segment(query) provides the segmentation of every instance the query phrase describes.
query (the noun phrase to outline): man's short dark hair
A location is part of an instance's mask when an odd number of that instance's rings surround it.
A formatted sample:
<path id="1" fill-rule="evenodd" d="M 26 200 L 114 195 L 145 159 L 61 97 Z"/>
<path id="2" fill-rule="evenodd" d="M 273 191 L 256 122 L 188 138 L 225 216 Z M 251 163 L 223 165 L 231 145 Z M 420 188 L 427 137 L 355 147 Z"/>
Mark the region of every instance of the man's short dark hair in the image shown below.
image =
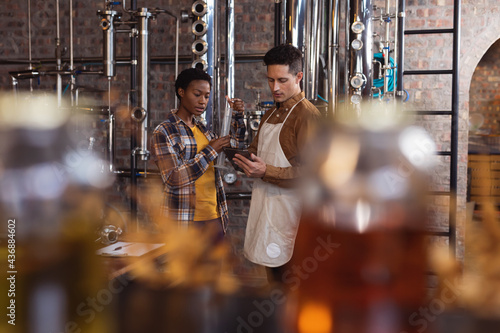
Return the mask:
<path id="1" fill-rule="evenodd" d="M 205 72 L 197 68 L 190 68 L 182 71 L 177 77 L 175 84 L 175 92 L 178 98 L 181 99 L 177 89 L 181 88 L 185 91 L 191 82 L 197 80 L 201 80 L 209 82 L 211 88 L 212 85 L 211 82 L 211 77 Z"/>
<path id="2" fill-rule="evenodd" d="M 302 56 L 302 52 L 298 49 L 292 45 L 287 44 L 283 44 L 273 48 L 266 53 L 264 57 L 264 62 L 266 66 L 273 65 L 289 65 L 289 72 L 295 75 L 303 71 Z"/>

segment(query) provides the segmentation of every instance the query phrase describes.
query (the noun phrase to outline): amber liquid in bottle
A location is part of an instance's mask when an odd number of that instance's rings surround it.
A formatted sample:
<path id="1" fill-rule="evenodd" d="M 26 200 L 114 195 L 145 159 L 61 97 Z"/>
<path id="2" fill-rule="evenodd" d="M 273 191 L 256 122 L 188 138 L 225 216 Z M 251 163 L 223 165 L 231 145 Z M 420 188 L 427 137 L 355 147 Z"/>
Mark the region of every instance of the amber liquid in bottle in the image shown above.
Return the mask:
<path id="1" fill-rule="evenodd" d="M 348 228 L 337 228 L 322 221 L 316 214 L 310 213 L 303 216 L 297 237 L 292 265 L 301 272 L 295 277 L 296 294 L 296 324 L 294 328 L 297 332 L 334 332 L 338 333 L 351 332 L 378 332 L 389 333 L 412 332 L 412 328 L 409 324 L 409 317 L 424 302 L 426 281 L 426 257 L 423 232 L 408 227 L 407 221 L 379 221 L 374 228 L 361 231 Z M 310 330 L 311 325 L 318 325 L 318 318 L 313 319 L 316 323 L 303 324 L 303 313 L 310 304 L 324 309 L 331 317 L 324 319 L 328 322 L 315 330 Z"/>

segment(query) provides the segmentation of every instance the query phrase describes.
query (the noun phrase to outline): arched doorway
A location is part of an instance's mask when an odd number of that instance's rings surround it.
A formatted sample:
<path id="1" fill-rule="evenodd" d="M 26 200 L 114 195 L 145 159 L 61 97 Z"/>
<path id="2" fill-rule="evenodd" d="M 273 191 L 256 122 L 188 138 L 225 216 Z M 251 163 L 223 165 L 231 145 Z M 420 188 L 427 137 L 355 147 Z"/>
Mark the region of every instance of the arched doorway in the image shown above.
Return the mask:
<path id="1" fill-rule="evenodd" d="M 469 234 L 473 233 L 477 235 L 474 226 L 479 225 L 484 215 L 481 204 L 491 199 L 496 207 L 497 212 L 500 208 L 500 56 L 500 39 L 497 39 L 484 54 L 474 70 L 470 83 L 469 96 L 469 115 L 468 176 L 467 197 L 469 214 L 467 214 L 470 222 L 468 231 L 466 231 L 464 257 L 466 268 L 474 270 L 473 262 L 480 253 L 474 244 L 474 240 Z"/>
<path id="2" fill-rule="evenodd" d="M 472 76 L 469 92 L 469 138 L 468 155 L 469 166 L 468 201 L 479 203 L 486 198 L 493 199 L 498 206 L 500 206 L 500 56 L 500 39 L 491 45 L 491 46 L 483 56 L 476 67 Z"/>

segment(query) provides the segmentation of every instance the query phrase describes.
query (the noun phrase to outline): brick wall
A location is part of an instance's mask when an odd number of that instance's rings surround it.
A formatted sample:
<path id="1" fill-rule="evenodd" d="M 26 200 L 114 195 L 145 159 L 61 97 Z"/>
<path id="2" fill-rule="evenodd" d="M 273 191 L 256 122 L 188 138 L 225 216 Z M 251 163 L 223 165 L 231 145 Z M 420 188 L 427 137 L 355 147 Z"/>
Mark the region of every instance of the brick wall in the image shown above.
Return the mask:
<path id="1" fill-rule="evenodd" d="M 475 100 L 469 100 L 469 87 L 476 90 L 475 83 L 471 85 L 472 76 L 479 61 L 494 42 L 500 38 L 499 5 L 497 0 L 462 0 L 462 21 L 460 71 L 460 90 L 458 220 L 458 254 L 460 258 L 463 251 L 464 217 L 466 186 L 467 148 L 467 124 L 469 105 L 476 104 Z M 27 1 L 4 0 L 0 16 L 0 90 L 7 91 L 11 90 L 8 72 L 27 69 L 28 49 Z M 240 55 L 251 55 L 262 54 L 274 44 L 273 28 L 274 2 L 265 0 L 236 1 L 236 53 Z M 75 65 L 86 70 L 98 70 L 100 57 L 102 36 L 96 11 L 103 8 L 103 0 L 74 0 L 74 45 Z M 34 65 L 43 68 L 53 68 L 55 63 L 45 60 L 54 58 L 56 19 L 55 0 L 31 1 L 31 12 L 32 58 L 40 61 Z M 416 35 L 406 37 L 405 69 L 451 69 L 451 36 L 429 36 Z M 405 88 L 410 95 L 409 108 L 427 110 L 449 109 L 451 100 L 450 77 L 445 75 L 434 78 L 418 77 L 405 78 Z M 112 106 L 117 112 L 117 167 L 129 168 L 130 130 L 129 116 L 126 106 L 129 81 L 128 66 L 122 65 L 117 68 L 117 76 L 111 79 L 112 95 Z M 152 62 L 151 67 L 151 128 L 160 122 L 174 105 L 173 83 L 174 79 L 174 68 L 172 62 Z M 453 0 L 407 0 L 407 29 L 451 27 Z M 247 109 L 253 109 L 257 90 L 261 91 L 263 100 L 271 100 L 264 78 L 265 69 L 260 62 L 248 61 L 236 64 L 236 95 L 247 101 Z M 151 25 L 151 57 L 172 56 L 174 52 L 174 22 L 169 16 L 161 15 Z M 424 117 L 418 120 L 429 130 L 442 150 L 449 149 L 450 120 L 445 116 L 436 118 Z M 77 77 L 77 84 L 99 98 L 91 103 L 106 104 L 108 83 L 105 78 L 94 75 L 82 75 Z M 240 251 L 248 202 L 230 202 L 234 223 L 230 232 L 234 237 L 235 251 Z M 138 1 L 140 6 L 165 8 L 174 13 L 179 13 L 181 9 L 189 9 L 191 1 Z M 437 229 L 447 228 L 446 208 L 450 204 L 447 200 L 437 198 L 433 210 L 434 224 Z M 443 157 L 434 176 L 436 189 L 446 189 L 449 185 L 449 161 Z M 69 48 L 69 13 L 68 2 L 61 1 L 61 45 Z M 189 23 L 182 23 L 180 53 L 183 57 L 190 55 L 191 36 Z M 113 197 L 121 202 L 125 211 L 128 206 L 125 194 L 128 188 L 128 179 L 120 179 Z M 55 81 L 53 77 L 43 77 L 39 80 L 33 80 L 33 87 L 38 90 L 54 92 Z M 126 58 L 129 53 L 128 35 L 122 34 L 118 39 L 117 54 Z M 249 189 L 250 183 L 242 177 L 241 184 L 226 187 L 229 192 Z M 102 120 L 97 116 L 92 125 L 98 132 L 105 132 Z M 23 89 L 29 88 L 29 81 L 19 83 Z M 155 169 L 149 161 L 146 166 L 150 171 Z M 70 52 L 67 48 L 63 56 L 67 60 Z M 181 69 L 188 67 L 189 63 L 181 63 Z"/>

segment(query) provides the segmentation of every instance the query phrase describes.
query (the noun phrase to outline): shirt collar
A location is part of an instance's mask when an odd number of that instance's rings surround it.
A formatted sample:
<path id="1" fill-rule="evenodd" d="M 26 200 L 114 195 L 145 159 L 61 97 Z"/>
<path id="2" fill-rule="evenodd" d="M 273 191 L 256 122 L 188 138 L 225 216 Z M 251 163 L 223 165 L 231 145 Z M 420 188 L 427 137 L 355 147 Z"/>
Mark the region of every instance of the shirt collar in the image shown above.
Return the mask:
<path id="1" fill-rule="evenodd" d="M 277 108 L 284 107 L 289 109 L 293 107 L 296 104 L 303 98 L 305 97 L 304 91 L 299 93 L 293 96 L 287 100 L 281 103 L 277 103 Z"/>
<path id="2" fill-rule="evenodd" d="M 189 127 L 179 116 L 177 116 L 178 109 L 172 109 L 171 112 L 171 114 L 174 118 L 176 123 L 178 124 L 182 122 L 184 124 Z M 201 123 L 195 116 L 194 118 L 194 122 L 195 126 L 199 125 Z"/>

